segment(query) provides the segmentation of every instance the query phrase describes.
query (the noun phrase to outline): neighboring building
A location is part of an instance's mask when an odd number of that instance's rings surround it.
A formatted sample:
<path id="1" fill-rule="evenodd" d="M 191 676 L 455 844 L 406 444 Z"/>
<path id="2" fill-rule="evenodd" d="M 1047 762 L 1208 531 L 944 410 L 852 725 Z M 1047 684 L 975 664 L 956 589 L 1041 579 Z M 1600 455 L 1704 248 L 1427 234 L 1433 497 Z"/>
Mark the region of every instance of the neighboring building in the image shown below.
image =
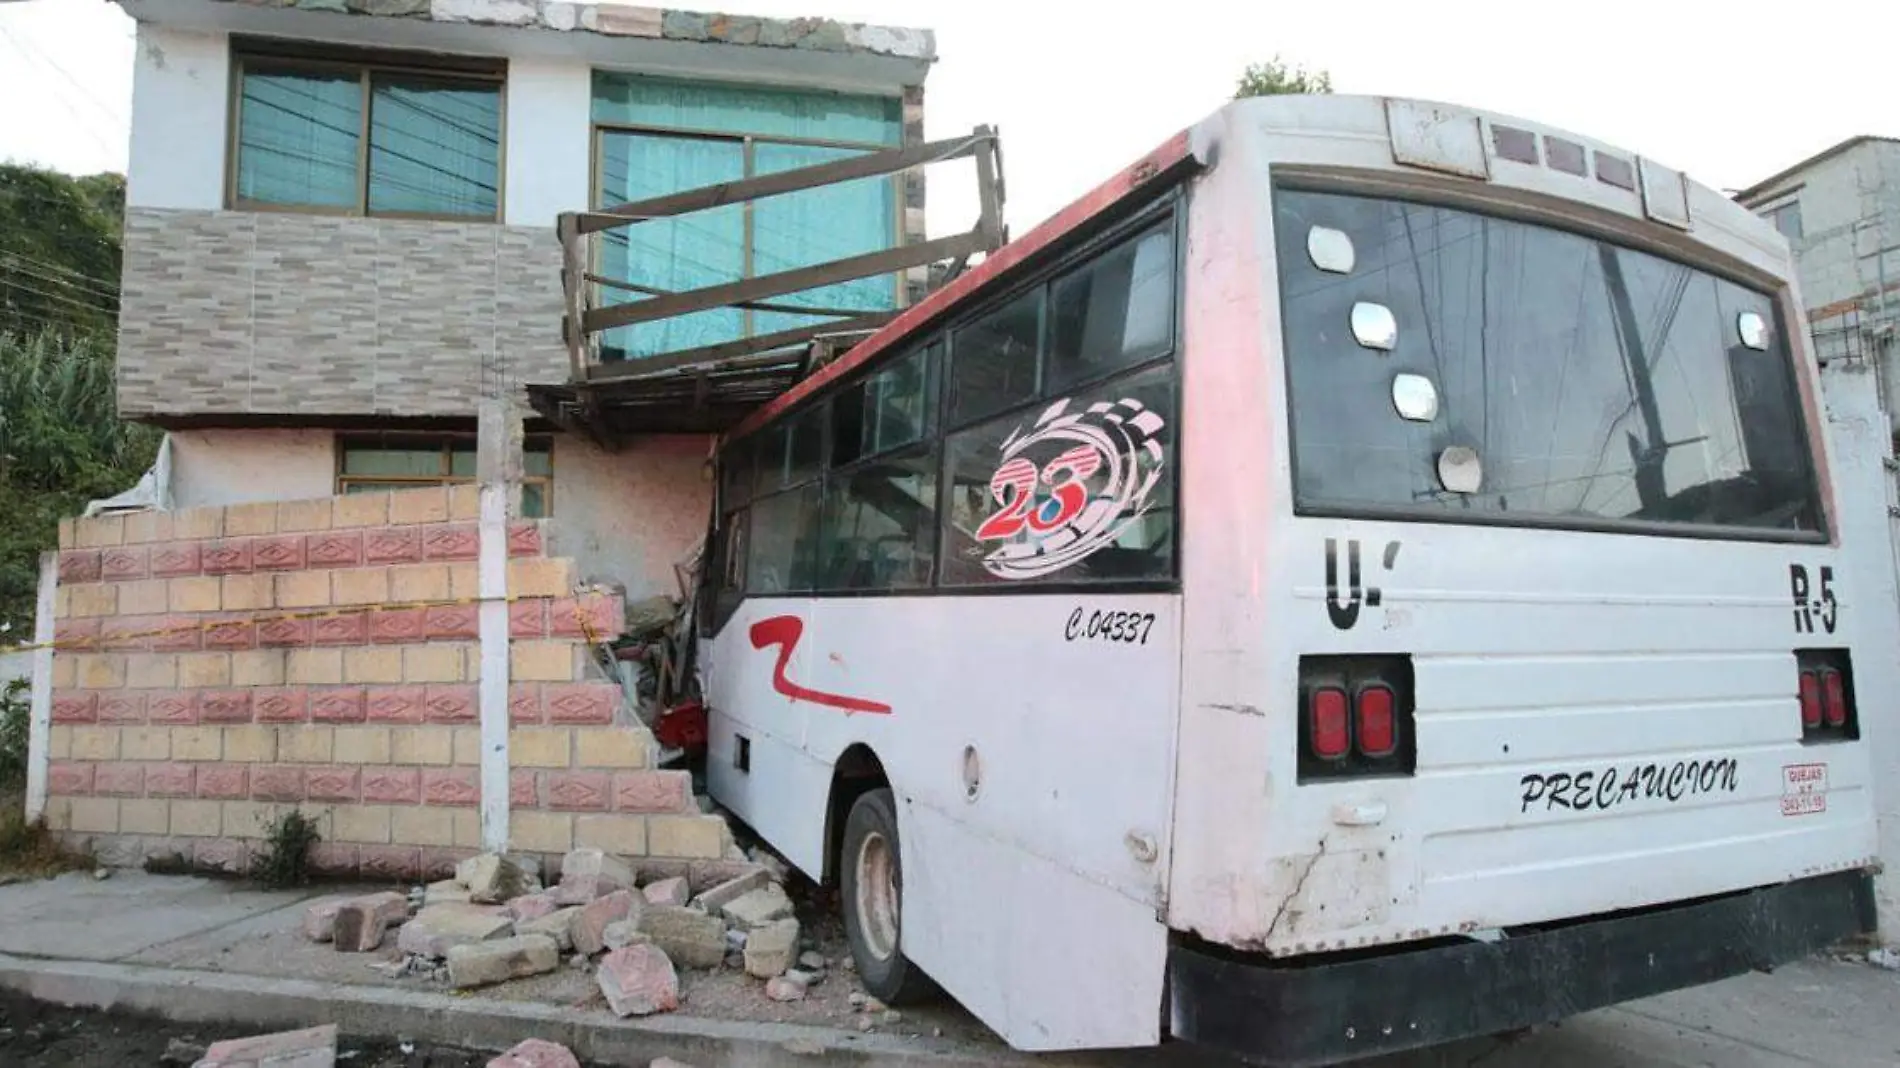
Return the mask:
<path id="1" fill-rule="evenodd" d="M 41 752 L 48 822 L 118 860 L 177 853 L 215 867 L 237 865 L 282 806 L 307 802 L 323 813 L 326 868 L 405 877 L 439 871 L 507 825 L 510 848 L 553 855 L 576 844 L 677 860 L 720 858 L 730 846 L 722 821 L 698 814 L 684 772 L 654 770 L 655 741 L 588 647 L 621 627 L 621 599 L 680 593 L 675 568 L 703 536 L 710 502 L 706 436 L 645 437 L 612 452 L 535 420 L 521 387 L 567 379 L 556 215 L 922 140 L 922 83 L 934 56 L 929 32 L 547 0 L 119 0 L 138 23 L 118 357 L 120 412 L 171 432 L 150 498 L 165 510 L 83 518 L 62 531 L 51 730 Z M 920 240 L 923 178 L 911 172 L 631 227 L 598 269 L 661 290 L 684 290 Z M 507 709 L 480 695 L 475 457 L 476 408 L 499 390 L 526 416 L 520 519 L 507 529 L 509 622 Z M 786 328 L 787 313 L 719 310 L 617 332 L 603 356 L 623 359 Z M 877 277 L 783 299 L 882 311 L 914 297 L 907 278 Z"/>
<path id="2" fill-rule="evenodd" d="M 1817 358 L 1824 362 L 1840 359 L 1865 360 L 1875 368 L 1884 407 L 1900 434 L 1900 366 L 1896 366 L 1895 324 L 1900 322 L 1900 139 L 1859 135 L 1834 146 L 1736 194 L 1737 201 L 1773 223 L 1788 240 L 1795 255 Z"/>

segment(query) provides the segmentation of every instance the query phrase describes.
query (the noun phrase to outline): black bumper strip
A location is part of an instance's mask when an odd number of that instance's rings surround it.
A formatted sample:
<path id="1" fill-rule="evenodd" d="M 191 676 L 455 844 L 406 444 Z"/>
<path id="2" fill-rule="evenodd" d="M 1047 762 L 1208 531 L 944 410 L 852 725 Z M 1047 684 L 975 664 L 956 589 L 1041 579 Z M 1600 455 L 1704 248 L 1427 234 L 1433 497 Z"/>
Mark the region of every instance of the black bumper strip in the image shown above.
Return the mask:
<path id="1" fill-rule="evenodd" d="M 1178 944 L 1169 951 L 1169 984 L 1173 1036 L 1229 1051 L 1255 1063 L 1285 1067 L 1325 1065 L 1549 1022 L 1578 1013 L 1798 960 L 1874 926 L 1874 901 L 1870 875 L 1854 870 L 1689 903 L 1536 929 L 1491 943 L 1465 941 L 1375 955 L 1319 956 L 1276 961 Z"/>

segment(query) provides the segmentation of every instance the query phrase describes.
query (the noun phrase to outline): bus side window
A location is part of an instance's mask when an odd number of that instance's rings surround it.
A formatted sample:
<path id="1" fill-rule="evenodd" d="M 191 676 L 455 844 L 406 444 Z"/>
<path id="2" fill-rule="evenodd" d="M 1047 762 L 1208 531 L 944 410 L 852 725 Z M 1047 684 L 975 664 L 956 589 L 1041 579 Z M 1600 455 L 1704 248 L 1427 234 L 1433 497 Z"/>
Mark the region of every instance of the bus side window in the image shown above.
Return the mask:
<path id="1" fill-rule="evenodd" d="M 820 482 L 812 482 L 796 488 L 760 498 L 751 507 L 752 523 L 745 575 L 747 593 L 757 595 L 768 595 L 812 590 L 816 583 Z"/>
<path id="2" fill-rule="evenodd" d="M 1172 345 L 1175 281 L 1172 222 L 1171 218 L 1122 243 L 1053 283 L 1050 308 L 1051 330 L 1046 389 L 1058 390 L 1164 354 Z"/>

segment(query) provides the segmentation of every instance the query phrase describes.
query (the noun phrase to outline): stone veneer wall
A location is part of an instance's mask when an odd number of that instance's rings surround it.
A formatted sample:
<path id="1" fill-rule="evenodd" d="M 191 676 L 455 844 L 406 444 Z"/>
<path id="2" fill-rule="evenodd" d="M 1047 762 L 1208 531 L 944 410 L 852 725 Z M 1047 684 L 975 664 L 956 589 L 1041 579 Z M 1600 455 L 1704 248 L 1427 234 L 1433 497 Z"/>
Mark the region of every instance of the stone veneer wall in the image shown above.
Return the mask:
<path id="1" fill-rule="evenodd" d="M 241 870 L 279 813 L 298 807 L 317 818 L 323 839 L 314 859 L 324 872 L 404 879 L 438 876 L 481 845 L 476 491 L 473 485 L 72 520 L 62 527 L 47 822 L 112 864 L 178 856 L 201 868 Z M 695 807 L 688 773 L 652 769 L 655 741 L 587 655 L 588 639 L 618 634 L 625 612 L 620 594 L 574 588 L 570 561 L 544 555 L 544 522 L 516 521 L 509 527 L 511 849 L 548 855 L 589 844 L 634 857 L 718 860 L 731 850 L 727 825 Z"/>

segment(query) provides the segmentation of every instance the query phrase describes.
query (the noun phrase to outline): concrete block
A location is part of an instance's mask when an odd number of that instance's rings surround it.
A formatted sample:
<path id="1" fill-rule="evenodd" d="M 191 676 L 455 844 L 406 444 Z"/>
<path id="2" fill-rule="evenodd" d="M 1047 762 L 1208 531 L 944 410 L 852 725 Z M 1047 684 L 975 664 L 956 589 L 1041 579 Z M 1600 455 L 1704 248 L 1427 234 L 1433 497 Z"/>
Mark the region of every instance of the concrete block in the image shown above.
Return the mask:
<path id="1" fill-rule="evenodd" d="M 718 918 L 688 907 L 668 906 L 648 906 L 643 908 L 638 920 L 638 929 L 652 938 L 653 944 L 664 950 L 668 957 L 686 967 L 715 968 L 721 965 L 727 951 L 724 923 Z"/>
<path id="2" fill-rule="evenodd" d="M 583 904 L 617 891 L 633 889 L 635 881 L 631 868 L 620 858 L 597 848 L 583 848 L 569 851 L 563 859 L 560 883 L 555 892 L 557 902 L 564 905 Z"/>
<path id="3" fill-rule="evenodd" d="M 764 868 L 755 868 L 743 874 L 720 883 L 701 893 L 697 900 L 698 906 L 710 913 L 717 913 L 728 904 L 742 896 L 770 885 L 772 880 L 769 873 Z"/>
<path id="4" fill-rule="evenodd" d="M 487 1062 L 486 1068 L 580 1068 L 579 1061 L 572 1052 L 560 1044 L 541 1039 L 528 1039 Z"/>
<path id="5" fill-rule="evenodd" d="M 425 889 L 424 906 L 447 904 L 472 904 L 469 888 L 457 880 L 451 879 L 430 883 Z"/>
<path id="6" fill-rule="evenodd" d="M 602 943 L 609 950 L 624 948 L 631 945 L 652 944 L 652 937 L 639 930 L 637 920 L 621 920 L 610 924 L 603 930 Z"/>
<path id="7" fill-rule="evenodd" d="M 342 903 L 334 919 L 334 945 L 339 952 L 366 952 L 380 947 L 388 927 L 402 925 L 409 918 L 407 897 L 394 891 L 361 896 Z"/>
<path id="8" fill-rule="evenodd" d="M 678 1007 L 678 979 L 672 962 L 664 951 L 654 945 L 634 945 L 612 951 L 604 958 L 597 971 L 597 981 L 613 1012 L 622 1017 L 670 1011 Z"/>
<path id="9" fill-rule="evenodd" d="M 808 987 L 806 983 L 787 975 L 770 978 L 764 988 L 766 996 L 771 1000 L 778 1002 L 788 1002 L 801 1000 L 805 997 Z"/>
<path id="10" fill-rule="evenodd" d="M 525 880 L 521 871 L 510 859 L 494 853 L 485 853 L 467 859 L 457 865 L 455 880 L 468 888 L 471 901 L 483 904 L 494 904 L 504 902 L 519 896 L 525 888 Z"/>
<path id="11" fill-rule="evenodd" d="M 471 906 L 435 905 L 426 906 L 401 928 L 398 945 L 403 952 L 433 958 L 444 958 L 453 946 L 508 938 L 513 928 L 512 922 L 498 910 L 490 911 Z"/>
<path id="12" fill-rule="evenodd" d="M 323 943 L 332 941 L 336 916 L 344 901 L 340 899 L 313 904 L 306 909 L 302 925 L 302 930 L 306 938 L 313 942 Z"/>
<path id="13" fill-rule="evenodd" d="M 270 1034 L 218 1042 L 211 1045 L 194 1068 L 334 1068 L 336 1057 L 337 1027 L 332 1024 L 303 1030 Z"/>
<path id="14" fill-rule="evenodd" d="M 519 681 L 567 682 L 573 679 L 575 663 L 575 645 L 569 641 L 551 640 L 522 640 L 511 643 L 510 656 L 510 678 Z"/>
<path id="15" fill-rule="evenodd" d="M 745 968 L 748 974 L 761 979 L 770 979 L 781 975 L 796 962 L 799 931 L 797 920 L 786 918 L 764 925 L 749 932 L 744 951 Z"/>
<path id="16" fill-rule="evenodd" d="M 457 988 L 475 987 L 550 972 L 558 966 L 560 953 L 556 941 L 546 935 L 528 934 L 489 941 L 461 944 L 450 947 L 447 956 L 451 984 Z"/>
<path id="17" fill-rule="evenodd" d="M 560 908 L 551 892 L 543 891 L 516 896 L 507 902 L 508 914 L 519 924 L 526 921 L 537 919 L 551 914 Z"/>
<path id="18" fill-rule="evenodd" d="M 571 939 L 574 951 L 590 956 L 605 949 L 604 934 L 606 927 L 610 924 L 638 916 L 633 895 L 628 890 L 618 890 L 598 898 L 582 906 L 572 922 Z"/>
<path id="19" fill-rule="evenodd" d="M 563 952 L 572 951 L 571 931 L 573 922 L 580 912 L 580 906 L 559 909 L 546 915 L 534 919 L 516 922 L 515 931 L 522 935 L 545 935 L 554 939 Z"/>
<path id="20" fill-rule="evenodd" d="M 656 881 L 643 888 L 642 893 L 648 903 L 659 905 L 687 905 L 690 895 L 687 880 L 681 876 Z"/>
<path id="21" fill-rule="evenodd" d="M 731 832 L 722 818 L 702 815 L 658 815 L 648 817 L 648 850 L 654 856 L 715 859 L 723 855 Z"/>
<path id="22" fill-rule="evenodd" d="M 728 903 L 718 910 L 719 914 L 741 930 L 752 931 L 791 916 L 793 912 L 792 903 L 781 887 L 773 882 L 764 887 L 746 893 Z"/>

